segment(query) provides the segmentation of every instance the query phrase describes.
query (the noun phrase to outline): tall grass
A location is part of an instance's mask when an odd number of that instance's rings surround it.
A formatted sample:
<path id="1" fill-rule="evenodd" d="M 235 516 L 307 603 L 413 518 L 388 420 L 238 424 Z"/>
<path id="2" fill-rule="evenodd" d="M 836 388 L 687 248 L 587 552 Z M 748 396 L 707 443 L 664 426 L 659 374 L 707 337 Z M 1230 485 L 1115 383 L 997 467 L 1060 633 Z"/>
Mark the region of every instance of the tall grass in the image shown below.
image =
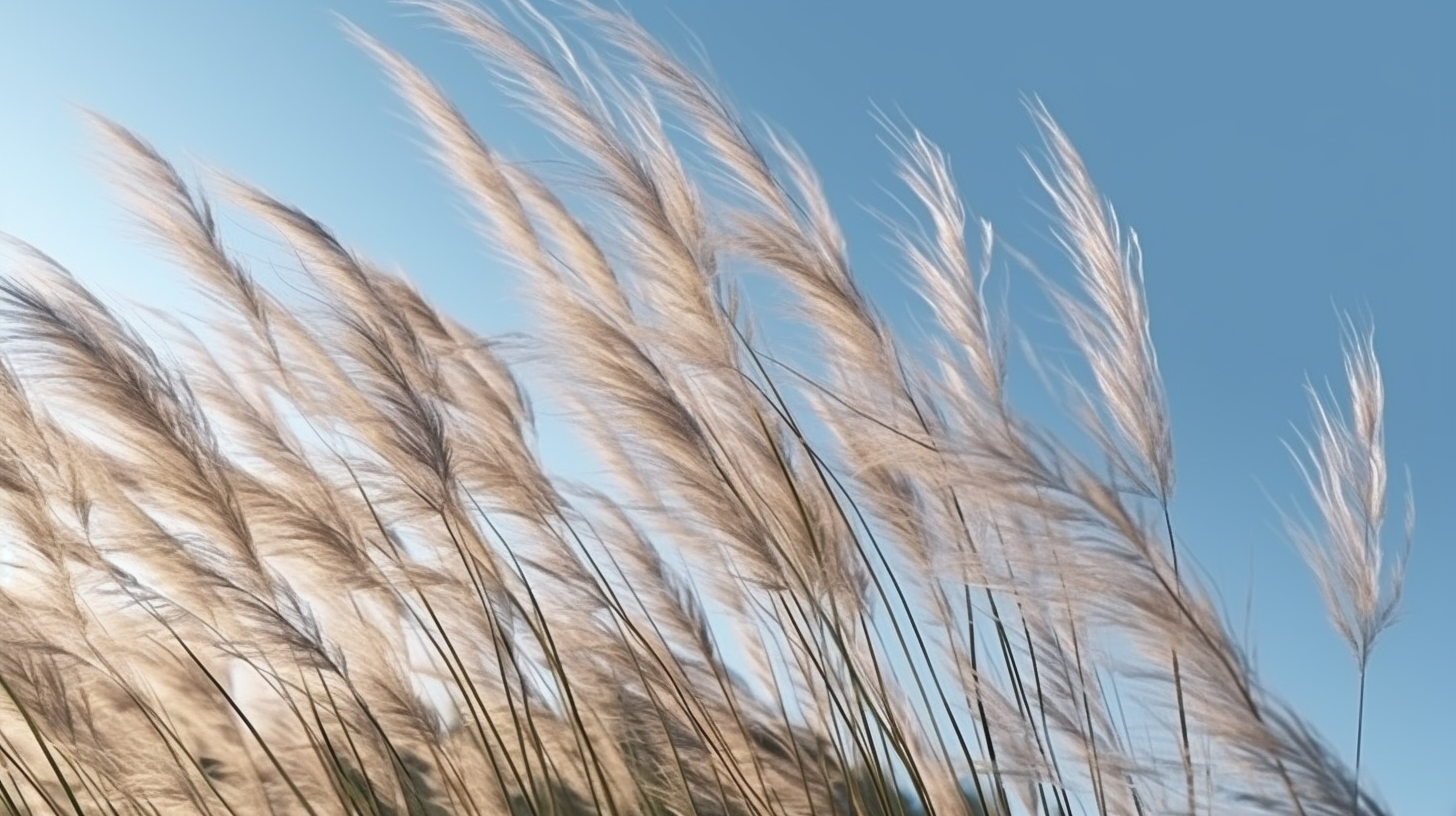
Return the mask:
<path id="1" fill-rule="evenodd" d="M 806 159 L 783 140 L 754 137 L 717 93 L 624 16 L 583 7 L 600 53 L 577 54 L 548 17 L 516 4 L 517 28 L 462 0 L 418 2 L 480 55 L 494 77 L 574 153 L 574 171 L 550 180 L 496 153 L 430 80 L 384 45 L 349 29 L 393 82 L 476 215 L 492 251 L 530 286 L 535 332 L 524 356 L 463 326 L 299 210 L 242 181 L 219 178 L 213 194 L 270 229 L 296 267 L 287 286 L 265 286 L 224 240 L 210 199 L 137 135 L 97 118 L 137 221 L 216 307 L 210 329 L 166 318 L 168 342 L 152 343 L 41 251 L 11 239 L 0 294 L 0 502 L 11 573 L 0 589 L 0 812 L 15 814 L 700 814 L 704 816 L 1238 813 L 1384 813 L 1337 754 L 1257 678 L 1204 587 L 1179 563 L 1172 431 L 1143 295 L 1140 251 L 1045 108 L 1032 106 L 1046 149 L 1038 166 L 1077 285 L 1051 294 L 1093 377 L 1069 402 L 1089 441 L 1059 438 L 1021 413 L 1006 391 L 1008 327 L 982 296 L 997 250 L 991 224 L 969 224 L 944 155 L 919 132 L 893 130 L 901 177 L 925 217 L 894 232 L 934 318 L 926 354 L 912 354 L 858 287 L 838 224 Z M 1368 336 L 1348 344 L 1351 421 L 1319 400 L 1306 470 L 1327 530 L 1296 527 L 1363 680 L 1373 644 L 1397 606 L 1379 543 L 1385 496 L 1380 372 Z M 549 401 L 607 476 L 587 484 L 546 468 L 539 453 L 530 397 Z M 742 296 L 747 272 L 788 294 L 808 348 L 782 348 Z M 550 390 L 528 395 L 517 358 L 525 357 Z"/>

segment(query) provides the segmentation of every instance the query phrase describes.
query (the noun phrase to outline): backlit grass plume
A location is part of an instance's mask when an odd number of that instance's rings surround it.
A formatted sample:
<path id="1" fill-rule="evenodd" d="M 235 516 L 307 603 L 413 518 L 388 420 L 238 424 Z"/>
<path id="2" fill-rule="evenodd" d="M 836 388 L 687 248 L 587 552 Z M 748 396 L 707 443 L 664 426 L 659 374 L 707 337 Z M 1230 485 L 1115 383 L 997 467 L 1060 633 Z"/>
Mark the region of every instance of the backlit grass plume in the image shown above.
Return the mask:
<path id="1" fill-rule="evenodd" d="M 1174 532 L 1172 431 L 1149 325 L 1137 237 L 1122 230 L 1070 142 L 1043 107 L 1033 109 L 1049 150 L 1038 169 L 1081 288 L 1052 294 L 1096 381 L 1072 407 L 1093 444 L 1062 440 L 1021 413 L 1006 391 L 1008 330 L 982 292 L 997 251 L 990 223 L 969 224 L 944 154 L 919 132 L 893 129 L 900 174 L 926 219 L 891 227 L 933 316 L 927 354 L 917 355 L 860 289 L 841 229 L 808 160 L 784 138 L 753 133 L 715 91 L 624 15 L 579 7 L 592 35 L 582 47 L 529 5 L 512 5 L 516 27 L 464 0 L 414 2 L 446 26 L 570 153 L 573 169 L 550 179 L 496 151 L 430 79 L 383 43 L 349 27 L 408 105 L 496 258 L 525 284 L 535 313 L 529 340 L 482 337 L 298 208 L 234 177 L 196 189 L 142 138 L 98 116 L 118 185 L 149 242 L 186 271 L 215 311 L 206 324 L 160 314 L 144 335 L 41 250 L 7 238 L 0 290 L 0 502 L 6 574 L 0 585 L 0 814 L 187 814 L 902 816 L 1385 812 L 1304 720 L 1261 685 L 1204 587 L 1179 568 Z M 1390 622 L 1395 596 L 1383 586 L 1378 533 L 1384 493 L 1380 375 L 1368 342 L 1351 349 L 1352 425 L 1319 407 L 1308 475 L 1330 532 L 1305 546 L 1363 675 L 1376 633 Z M 286 280 L 270 284 L 224 238 L 214 206 L 253 220 L 273 237 Z M 750 273 L 792 301 L 793 331 L 751 307 Z M 559 433 L 580 459 L 547 466 L 538 433 Z M 538 427 L 533 401 L 570 421 Z"/>
<path id="2" fill-rule="evenodd" d="M 1387 473 L 1384 446 L 1384 393 L 1379 364 L 1375 354 L 1373 332 L 1361 335 L 1349 326 L 1345 346 L 1345 370 L 1351 405 L 1348 420 L 1310 387 L 1315 429 L 1300 465 L 1323 522 L 1322 532 L 1308 525 L 1290 525 L 1296 544 L 1316 579 L 1334 627 L 1350 649 L 1356 664 L 1358 684 L 1355 772 L 1358 782 L 1363 740 L 1366 679 L 1371 655 L 1379 635 L 1394 623 L 1399 606 L 1414 527 L 1414 500 L 1407 494 L 1406 551 L 1392 569 L 1383 564 L 1383 529 L 1386 511 Z"/>

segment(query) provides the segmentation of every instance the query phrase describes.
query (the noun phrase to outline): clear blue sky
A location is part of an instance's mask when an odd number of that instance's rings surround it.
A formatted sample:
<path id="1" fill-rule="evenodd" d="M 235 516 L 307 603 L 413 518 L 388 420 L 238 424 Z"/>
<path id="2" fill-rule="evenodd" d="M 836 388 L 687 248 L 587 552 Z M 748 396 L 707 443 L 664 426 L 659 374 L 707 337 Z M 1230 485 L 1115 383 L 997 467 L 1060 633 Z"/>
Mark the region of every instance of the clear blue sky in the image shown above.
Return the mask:
<path id="1" fill-rule="evenodd" d="M 845 224 L 868 289 L 892 320 L 914 314 L 867 208 L 891 210 L 894 178 L 870 110 L 900 111 L 950 152 L 969 206 L 994 220 L 1007 240 L 1058 270 L 1038 191 L 1018 151 L 1038 144 L 1021 99 L 1039 94 L 1079 146 L 1102 188 L 1143 239 L 1153 328 L 1171 399 L 1180 481 L 1177 522 L 1239 622 L 1252 592 L 1250 632 L 1263 676 L 1341 747 L 1352 743 L 1353 673 L 1309 579 L 1281 533 L 1274 501 L 1289 507 L 1301 494 L 1282 442 L 1308 414 L 1302 383 L 1340 377 L 1336 308 L 1372 316 L 1386 375 L 1392 472 L 1409 467 L 1421 510 L 1403 622 L 1378 647 L 1371 675 L 1366 748 L 1369 777 L 1398 814 L 1456 812 L 1456 380 L 1456 272 L 1452 263 L 1456 128 L 1456 4 L 1131 4 L 1109 7 L 870 0 L 629 0 L 627 8 L 683 54 L 696 34 L 733 101 L 793 134 L 817 165 Z M 482 330 L 508 325 L 501 281 L 481 272 L 482 253 L 374 67 L 338 32 L 330 11 L 342 13 L 418 62 L 453 93 L 488 137 L 515 155 L 541 155 L 536 135 L 503 105 L 464 50 L 398 8 L 375 0 L 256 0 L 241 4 L 181 0 L 0 2 L 0 229 L 34 242 L 104 289 L 156 303 L 175 302 L 179 278 L 134 246 L 96 173 L 93 148 L 71 103 L 118 118 L 179 159 L 196 157 L 242 175 L 303 206 L 372 256 L 405 267 L 430 295 Z M 1011 282 L 1014 315 L 1035 339 L 1043 339 L 1046 310 L 1022 277 Z"/>

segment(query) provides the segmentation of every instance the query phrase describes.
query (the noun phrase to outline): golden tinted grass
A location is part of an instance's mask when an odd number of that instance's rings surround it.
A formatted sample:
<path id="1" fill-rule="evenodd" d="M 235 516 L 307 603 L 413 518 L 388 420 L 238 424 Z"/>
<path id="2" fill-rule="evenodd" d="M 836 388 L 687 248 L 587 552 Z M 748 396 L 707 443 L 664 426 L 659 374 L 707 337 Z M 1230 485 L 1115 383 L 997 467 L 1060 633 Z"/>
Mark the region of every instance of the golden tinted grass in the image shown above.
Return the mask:
<path id="1" fill-rule="evenodd" d="M 384 45 L 350 28 L 410 106 L 497 255 L 529 284 L 550 396 L 610 476 L 587 486 L 548 470 L 538 454 L 528 392 L 501 347 L 440 312 L 405 281 L 380 270 L 303 212 L 239 180 L 218 181 L 225 201 L 268 227 L 292 256 L 304 297 L 263 286 L 224 241 L 210 200 L 135 134 L 98 119 L 135 218 L 217 308 L 213 328 L 199 335 L 173 321 L 166 350 L 151 344 L 41 251 L 11 240 L 0 290 L 0 498 L 12 571 L 0 590 L 0 808 L 7 813 L 610 814 L 1383 813 L 1333 752 L 1255 677 L 1204 588 L 1179 569 L 1170 503 L 1175 481 L 1171 427 L 1149 328 L 1136 235 L 1122 230 L 1070 143 L 1043 107 L 1032 109 L 1048 148 L 1040 170 L 1080 287 L 1052 293 L 1096 383 L 1074 408 L 1098 451 L 1089 459 L 1022 416 L 1006 394 L 1006 328 L 981 297 L 996 249 L 991 225 L 969 226 L 944 155 L 919 132 L 893 130 L 901 176 L 927 220 L 893 229 L 935 319 L 930 355 L 912 358 L 857 285 L 839 227 L 807 160 L 783 140 L 753 138 L 722 99 L 626 17 L 583 8 L 609 61 L 579 59 L 548 18 L 517 5 L 526 35 L 464 1 L 417 2 L 457 34 L 575 155 L 575 181 L 550 183 L 492 150 L 430 80 Z M 1351 424 L 1318 402 L 1308 475 L 1328 531 L 1299 538 L 1362 671 L 1399 595 L 1385 584 L 1379 536 L 1385 489 L 1380 372 L 1369 340 L 1350 344 Z M 795 297 L 795 313 L 815 342 L 808 369 L 775 352 L 743 305 L 741 267 L 763 270 Z M 701 174 L 668 136 L 664 115 L 689 128 Z"/>

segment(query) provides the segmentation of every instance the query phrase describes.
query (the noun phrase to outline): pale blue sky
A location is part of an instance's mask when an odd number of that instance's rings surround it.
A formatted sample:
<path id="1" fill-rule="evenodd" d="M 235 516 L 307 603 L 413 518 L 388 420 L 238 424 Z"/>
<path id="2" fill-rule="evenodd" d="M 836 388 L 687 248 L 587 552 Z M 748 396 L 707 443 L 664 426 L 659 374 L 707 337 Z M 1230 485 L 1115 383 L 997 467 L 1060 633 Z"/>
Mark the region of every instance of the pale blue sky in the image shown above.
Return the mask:
<path id="1" fill-rule="evenodd" d="M 1021 100 L 1038 93 L 1078 145 L 1100 185 L 1143 239 L 1153 328 L 1171 400 L 1180 479 L 1178 525 L 1238 619 L 1252 591 L 1251 633 L 1263 676 L 1343 748 L 1351 744 L 1354 683 L 1347 653 L 1328 628 L 1313 585 L 1281 533 L 1273 499 L 1288 507 L 1299 496 L 1296 472 L 1281 444 L 1308 415 L 1302 383 L 1340 377 L 1337 308 L 1373 317 L 1386 376 L 1392 472 L 1409 466 L 1421 511 L 1403 621 L 1378 648 L 1371 673 L 1366 748 L 1369 777 L 1397 813 L 1453 813 L 1456 760 L 1456 369 L 1456 277 L 1451 260 L 1456 132 L 1456 7 L 1451 4 L 1128 4 L 1097 9 L 1055 4 L 775 0 L 629 0 L 625 7 L 684 54 L 694 32 L 733 101 L 791 133 L 814 160 L 842 217 L 868 290 L 894 321 L 915 315 L 869 209 L 892 210 L 895 180 L 871 110 L 900 111 L 950 152 L 970 208 L 994 220 L 1007 240 L 1064 275 L 1039 207 L 1044 201 L 1018 152 L 1038 144 Z M 257 0 L 253 2 L 0 0 L 0 229 L 34 242 L 107 290 L 160 303 L 176 297 L 179 279 L 127 240 L 126 223 L 94 171 L 94 151 L 71 104 L 92 108 L 137 130 L 177 159 L 195 157 L 230 170 L 309 210 L 367 253 L 406 268 L 431 296 L 482 330 L 511 324 L 501 280 L 482 271 L 482 252 L 373 65 L 338 32 L 330 11 L 338 11 L 418 62 L 454 94 L 487 137 L 515 156 L 546 152 L 461 48 L 397 8 L 375 0 Z M 1057 343 L 1029 279 L 1012 276 L 1013 313 L 1034 340 Z"/>

